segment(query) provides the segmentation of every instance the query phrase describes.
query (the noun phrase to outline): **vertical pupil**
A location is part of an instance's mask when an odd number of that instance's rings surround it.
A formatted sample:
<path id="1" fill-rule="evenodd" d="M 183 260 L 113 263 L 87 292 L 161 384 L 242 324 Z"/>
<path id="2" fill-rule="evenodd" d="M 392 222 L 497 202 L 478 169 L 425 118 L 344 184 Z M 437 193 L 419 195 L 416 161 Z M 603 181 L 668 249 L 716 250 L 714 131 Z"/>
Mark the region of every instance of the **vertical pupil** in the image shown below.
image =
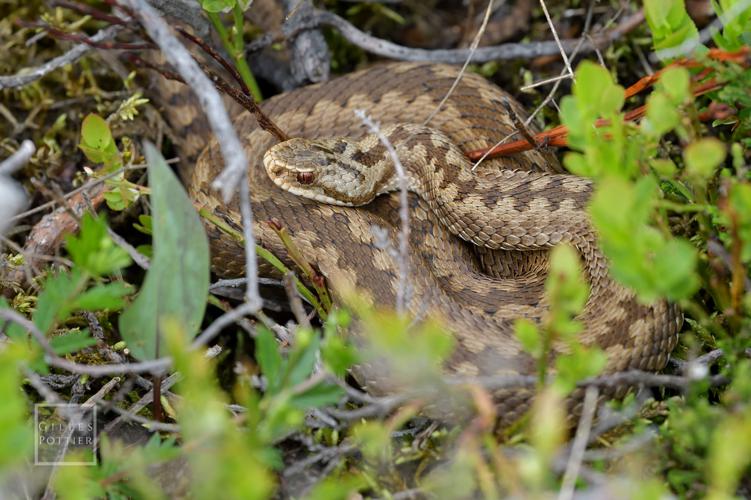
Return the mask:
<path id="1" fill-rule="evenodd" d="M 314 176 L 312 172 L 299 172 L 297 175 L 297 180 L 302 184 L 309 184 L 313 182 L 314 178 Z"/>

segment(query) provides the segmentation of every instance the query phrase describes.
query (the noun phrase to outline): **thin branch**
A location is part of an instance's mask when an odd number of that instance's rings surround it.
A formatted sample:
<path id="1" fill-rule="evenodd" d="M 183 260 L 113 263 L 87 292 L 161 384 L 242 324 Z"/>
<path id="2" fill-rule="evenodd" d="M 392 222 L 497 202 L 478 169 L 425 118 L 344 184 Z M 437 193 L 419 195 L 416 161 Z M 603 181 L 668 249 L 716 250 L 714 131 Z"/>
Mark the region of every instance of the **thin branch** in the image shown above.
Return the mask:
<path id="1" fill-rule="evenodd" d="M 51 72 L 61 67 L 74 62 L 87 53 L 92 49 L 88 44 L 82 43 L 77 45 L 67 52 L 38 67 L 23 69 L 14 75 L 0 76 L 0 90 L 8 88 L 15 88 L 27 85 L 41 78 Z M 111 39 L 123 28 L 119 26 L 111 26 L 100 31 L 89 39 L 96 43 Z"/>
<path id="2" fill-rule="evenodd" d="M 248 161 L 242 144 L 239 139 L 220 96 L 211 81 L 201 70 L 186 48 L 172 34 L 168 25 L 155 9 L 144 0 L 122 0 L 125 4 L 135 12 L 152 40 L 158 44 L 164 54 L 183 79 L 193 90 L 206 115 L 219 144 L 226 167 L 211 185 L 221 192 L 225 202 L 229 202 L 240 182 L 240 203 L 243 216 L 243 226 L 246 250 L 246 274 L 248 281 L 246 296 L 253 310 L 259 310 L 262 304 L 257 279 L 258 273 L 255 252 L 255 241 L 247 175 Z"/>
<path id="3" fill-rule="evenodd" d="M 560 45 L 553 41 L 521 43 L 510 43 L 478 48 L 473 54 L 471 49 L 438 49 L 434 50 L 405 47 L 370 35 L 360 30 L 344 19 L 332 13 L 320 10 L 314 10 L 309 17 L 297 19 L 295 15 L 284 24 L 283 33 L 289 38 L 299 31 L 320 25 L 327 25 L 335 28 L 351 43 L 367 51 L 387 58 L 410 61 L 425 61 L 458 64 L 464 63 L 472 52 L 472 63 L 482 63 L 496 60 L 527 59 L 558 54 L 560 50 L 571 51 L 580 41 L 570 39 L 560 40 Z M 607 45 L 627 32 L 622 25 L 617 28 L 582 44 L 583 51 L 591 51 L 598 47 Z M 251 44 L 251 49 L 256 50 L 279 40 L 280 37 L 269 36 L 256 45 Z M 629 24 L 629 29 L 633 29 L 633 24 L 643 21 L 643 17 Z"/>
<path id="4" fill-rule="evenodd" d="M 545 0 L 540 0 L 540 4 L 548 24 L 554 37 L 555 41 L 557 45 L 565 66 L 569 74 L 573 78 L 574 73 L 569 60 L 559 38 L 553 22 L 549 14 Z"/>
<path id="5" fill-rule="evenodd" d="M 10 175 L 25 165 L 29 160 L 36 150 L 34 143 L 29 139 L 23 141 L 19 148 L 9 157 L 0 162 L 0 175 Z"/>
<path id="6" fill-rule="evenodd" d="M 579 472 L 587 445 L 594 415 L 597 407 L 597 403 L 599 392 L 597 388 L 593 386 L 589 386 L 586 390 L 584 399 L 582 412 L 562 481 L 558 496 L 558 500 L 570 500 L 573 498 L 576 480 L 579 476 Z"/>
<path id="7" fill-rule="evenodd" d="M 220 316 L 216 319 L 193 341 L 192 346 L 194 349 L 208 344 L 214 337 L 220 333 L 222 329 L 247 315 L 253 313 L 253 306 L 246 302 Z"/>
<path id="8" fill-rule="evenodd" d="M 460 71 L 452 84 L 452 85 L 439 104 L 430 114 L 423 123 L 423 126 L 427 126 L 437 113 L 441 111 L 446 102 L 452 94 L 465 74 L 466 69 L 472 60 L 481 39 L 487 27 L 488 22 L 493 9 L 493 0 L 489 0 L 482 23 L 475 36 L 471 44 L 468 55 Z"/>
<path id="9" fill-rule="evenodd" d="M 144 270 L 148 270 L 150 266 L 150 259 L 145 255 L 140 252 L 123 238 L 108 226 L 107 231 L 112 240 L 119 246 L 126 251 L 136 264 L 137 265 Z M 94 213 L 93 209 L 91 213 Z"/>
<path id="10" fill-rule="evenodd" d="M 400 225 L 398 259 L 398 285 L 396 293 L 396 307 L 397 313 L 402 314 L 406 311 L 411 298 L 409 279 L 409 237 L 410 233 L 408 204 L 408 178 L 405 170 L 394 147 L 380 129 L 379 125 L 375 122 L 362 110 L 355 110 L 356 115 L 379 140 L 386 149 L 395 167 L 399 187 L 400 217 Z"/>

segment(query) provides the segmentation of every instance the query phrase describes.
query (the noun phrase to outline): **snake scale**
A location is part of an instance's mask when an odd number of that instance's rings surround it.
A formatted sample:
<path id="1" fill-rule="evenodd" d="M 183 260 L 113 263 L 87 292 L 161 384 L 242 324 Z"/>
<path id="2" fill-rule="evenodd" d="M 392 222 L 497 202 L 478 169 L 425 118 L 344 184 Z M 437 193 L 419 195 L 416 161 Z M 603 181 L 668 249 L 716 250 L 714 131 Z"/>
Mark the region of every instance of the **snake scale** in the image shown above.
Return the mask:
<path id="1" fill-rule="evenodd" d="M 506 98 L 519 115 L 525 114 L 510 96 L 478 75 L 466 74 L 426 129 L 419 126 L 434 111 L 457 77 L 457 67 L 416 63 L 381 64 L 322 84 L 305 87 L 266 100 L 261 107 L 291 138 L 333 139 L 322 144 L 324 152 L 342 152 L 364 140 L 356 159 L 368 169 L 336 175 L 343 178 L 362 176 L 376 163 L 389 170 L 382 144 L 373 138 L 353 110 L 361 109 L 380 122 L 409 166 L 412 185 L 420 184 L 431 196 L 409 195 L 411 233 L 408 256 L 412 291 L 408 309 L 414 316 L 437 315 L 456 340 L 456 348 L 445 369 L 449 372 L 469 376 L 532 374 L 537 368 L 515 338 L 513 324 L 521 316 L 540 323 L 547 309 L 544 291 L 550 245 L 567 240 L 579 250 L 592 291 L 580 319 L 585 327 L 579 337 L 585 345 L 597 345 L 608 354 L 606 374 L 630 369 L 661 370 L 674 346 L 683 319 L 677 307 L 664 301 L 642 305 L 631 292 L 611 280 L 585 210 L 591 187 L 587 180 L 565 174 L 553 154 L 540 150 L 484 162 L 474 173 L 461 153 L 490 146 L 515 130 L 503 102 Z M 392 247 L 396 249 L 399 222 L 397 194 L 381 195 L 359 207 L 332 205 L 282 190 L 268 177 L 262 158 L 276 142 L 247 112 L 234 119 L 250 160 L 249 175 L 257 241 L 282 259 L 287 252 L 265 220 L 275 219 L 288 229 L 305 258 L 321 272 L 336 300 L 343 291 L 356 288 L 371 305 L 394 306 L 399 284 L 398 265 L 391 251 L 374 235 L 373 226 L 382 227 Z M 200 114 L 175 94 L 170 97 L 168 113 L 174 127 L 183 130 L 184 157 L 202 150 L 186 181 L 191 198 L 239 231 L 240 215 L 236 200 L 226 206 L 209 186 L 224 165 L 216 140 L 206 143 L 205 131 L 196 126 Z M 208 224 L 213 272 L 226 277 L 243 275 L 244 254 L 235 240 Z M 510 422 L 528 409 L 530 391 L 504 389 L 493 393 L 501 421 Z M 391 388 L 381 365 L 363 365 L 354 372 L 367 389 L 379 394 Z M 277 174 L 309 191 L 312 176 L 294 170 Z M 331 198 L 313 195 L 331 204 Z M 261 273 L 272 273 L 262 264 Z M 318 194 L 328 190 L 317 186 Z"/>

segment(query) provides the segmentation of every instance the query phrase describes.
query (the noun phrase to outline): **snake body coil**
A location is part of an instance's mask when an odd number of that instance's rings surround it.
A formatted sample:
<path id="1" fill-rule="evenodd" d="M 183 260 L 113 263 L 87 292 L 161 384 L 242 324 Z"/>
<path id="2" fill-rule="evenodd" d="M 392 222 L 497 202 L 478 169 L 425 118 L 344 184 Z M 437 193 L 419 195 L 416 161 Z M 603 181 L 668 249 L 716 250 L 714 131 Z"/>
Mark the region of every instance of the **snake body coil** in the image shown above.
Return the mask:
<path id="1" fill-rule="evenodd" d="M 545 315 L 544 283 L 547 275 L 547 248 L 559 241 L 569 241 L 580 251 L 590 284 L 590 297 L 580 318 L 585 327 L 579 338 L 586 345 L 597 345 L 608 354 L 607 373 L 633 369 L 656 370 L 662 368 L 676 343 L 682 317 L 676 307 L 663 301 L 648 305 L 639 303 L 633 294 L 610 279 L 584 209 L 591 187 L 587 180 L 564 174 L 553 155 L 535 150 L 509 158 L 488 160 L 472 173 L 460 152 L 489 147 L 515 130 L 502 101 L 511 97 L 477 75 L 467 74 L 425 130 L 413 124 L 421 124 L 440 103 L 459 71 L 451 66 L 397 63 L 378 66 L 328 82 L 292 91 L 263 102 L 263 110 L 292 137 L 324 140 L 326 151 L 343 150 L 363 137 L 368 145 L 358 162 L 369 168 L 386 161 L 384 151 L 353 111 L 362 108 L 389 133 L 410 167 L 413 189 L 424 194 L 410 197 L 411 236 L 409 258 L 411 297 L 408 310 L 414 315 L 436 314 L 456 337 L 456 348 L 446 367 L 451 372 L 469 376 L 535 374 L 535 362 L 523 352 L 512 330 L 515 320 L 523 317 L 539 322 Z M 355 202 L 368 204 L 359 208 L 326 204 L 282 190 L 268 176 L 261 159 L 275 142 L 246 112 L 235 120 L 250 160 L 249 174 L 258 243 L 283 258 L 287 253 L 266 221 L 275 218 L 290 232 L 305 258 L 319 269 L 335 296 L 355 287 L 370 304 L 394 306 L 398 284 L 398 264 L 370 228 L 381 226 L 395 249 L 399 224 L 397 196 L 387 195 Z M 224 165 L 215 140 L 202 151 L 187 183 L 194 201 L 239 230 L 240 213 L 236 202 L 224 205 L 209 185 Z M 226 277 L 243 275 L 243 252 L 238 243 L 213 226 L 209 226 L 213 271 Z M 504 390 L 493 393 L 502 421 L 511 422 L 529 407 L 529 391 Z M 358 375 L 370 391 L 381 392 L 389 385 L 376 366 L 359 367 Z M 172 120 L 187 126 L 186 142 L 196 149 L 200 141 L 189 136 L 195 112 L 173 111 Z M 292 171 L 288 181 L 310 187 L 311 175 Z M 372 181 L 387 191 L 395 187 L 393 179 Z M 332 203 L 326 189 L 317 187 L 320 200 Z M 518 114 L 524 114 L 514 100 L 510 101 Z M 367 170 L 347 175 L 368 175 Z"/>

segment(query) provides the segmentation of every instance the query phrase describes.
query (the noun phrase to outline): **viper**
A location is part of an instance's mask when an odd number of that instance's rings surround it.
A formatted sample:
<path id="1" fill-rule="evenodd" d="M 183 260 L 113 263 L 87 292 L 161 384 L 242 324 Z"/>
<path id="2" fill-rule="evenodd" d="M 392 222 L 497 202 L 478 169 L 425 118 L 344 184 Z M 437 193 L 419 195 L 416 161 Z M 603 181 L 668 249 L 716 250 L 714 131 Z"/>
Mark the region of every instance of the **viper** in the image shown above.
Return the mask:
<path id="1" fill-rule="evenodd" d="M 565 173 L 553 153 L 539 149 L 508 157 L 485 160 L 474 172 L 464 152 L 490 147 L 516 131 L 506 103 L 521 117 L 525 113 L 512 97 L 477 74 L 466 74 L 438 109 L 458 75 L 457 67 L 419 63 L 396 63 L 380 65 L 273 97 L 262 103 L 262 110 L 293 139 L 280 144 L 245 111 L 234 119 L 249 159 L 249 182 L 258 243 L 284 260 L 288 252 L 267 221 L 273 219 L 286 228 L 303 255 L 322 274 L 335 300 L 355 289 L 367 304 L 393 308 L 401 282 L 396 253 L 400 218 L 394 164 L 383 144 L 354 112 L 361 109 L 378 123 L 407 169 L 411 193 L 408 206 L 410 220 L 408 313 L 418 318 L 437 316 L 457 342 L 444 370 L 463 376 L 534 374 L 537 366 L 513 334 L 515 321 L 522 317 L 541 324 L 548 310 L 545 289 L 550 248 L 558 242 L 569 242 L 578 250 L 591 293 L 579 318 L 583 327 L 578 339 L 585 345 L 596 345 L 607 354 L 606 374 L 632 369 L 660 370 L 677 341 L 683 317 L 676 306 L 661 300 L 647 304 L 611 278 L 585 209 L 593 186 L 588 180 Z M 172 123 L 182 129 L 183 158 L 197 158 L 187 174 L 187 190 L 195 203 L 240 231 L 240 210 L 236 200 L 225 205 L 210 184 L 224 166 L 218 145 L 201 125 L 197 111 L 174 95 L 167 110 Z M 238 242 L 215 225 L 207 223 L 213 272 L 223 277 L 238 277 L 244 274 L 243 249 Z M 530 392 L 504 389 L 493 394 L 501 420 L 511 421 L 528 409 Z M 392 389 L 382 364 L 358 366 L 354 373 L 367 389 L 377 393 Z M 261 265 L 261 274 L 274 274 L 269 266 Z M 553 350 L 558 353 L 566 348 L 556 344 Z"/>

